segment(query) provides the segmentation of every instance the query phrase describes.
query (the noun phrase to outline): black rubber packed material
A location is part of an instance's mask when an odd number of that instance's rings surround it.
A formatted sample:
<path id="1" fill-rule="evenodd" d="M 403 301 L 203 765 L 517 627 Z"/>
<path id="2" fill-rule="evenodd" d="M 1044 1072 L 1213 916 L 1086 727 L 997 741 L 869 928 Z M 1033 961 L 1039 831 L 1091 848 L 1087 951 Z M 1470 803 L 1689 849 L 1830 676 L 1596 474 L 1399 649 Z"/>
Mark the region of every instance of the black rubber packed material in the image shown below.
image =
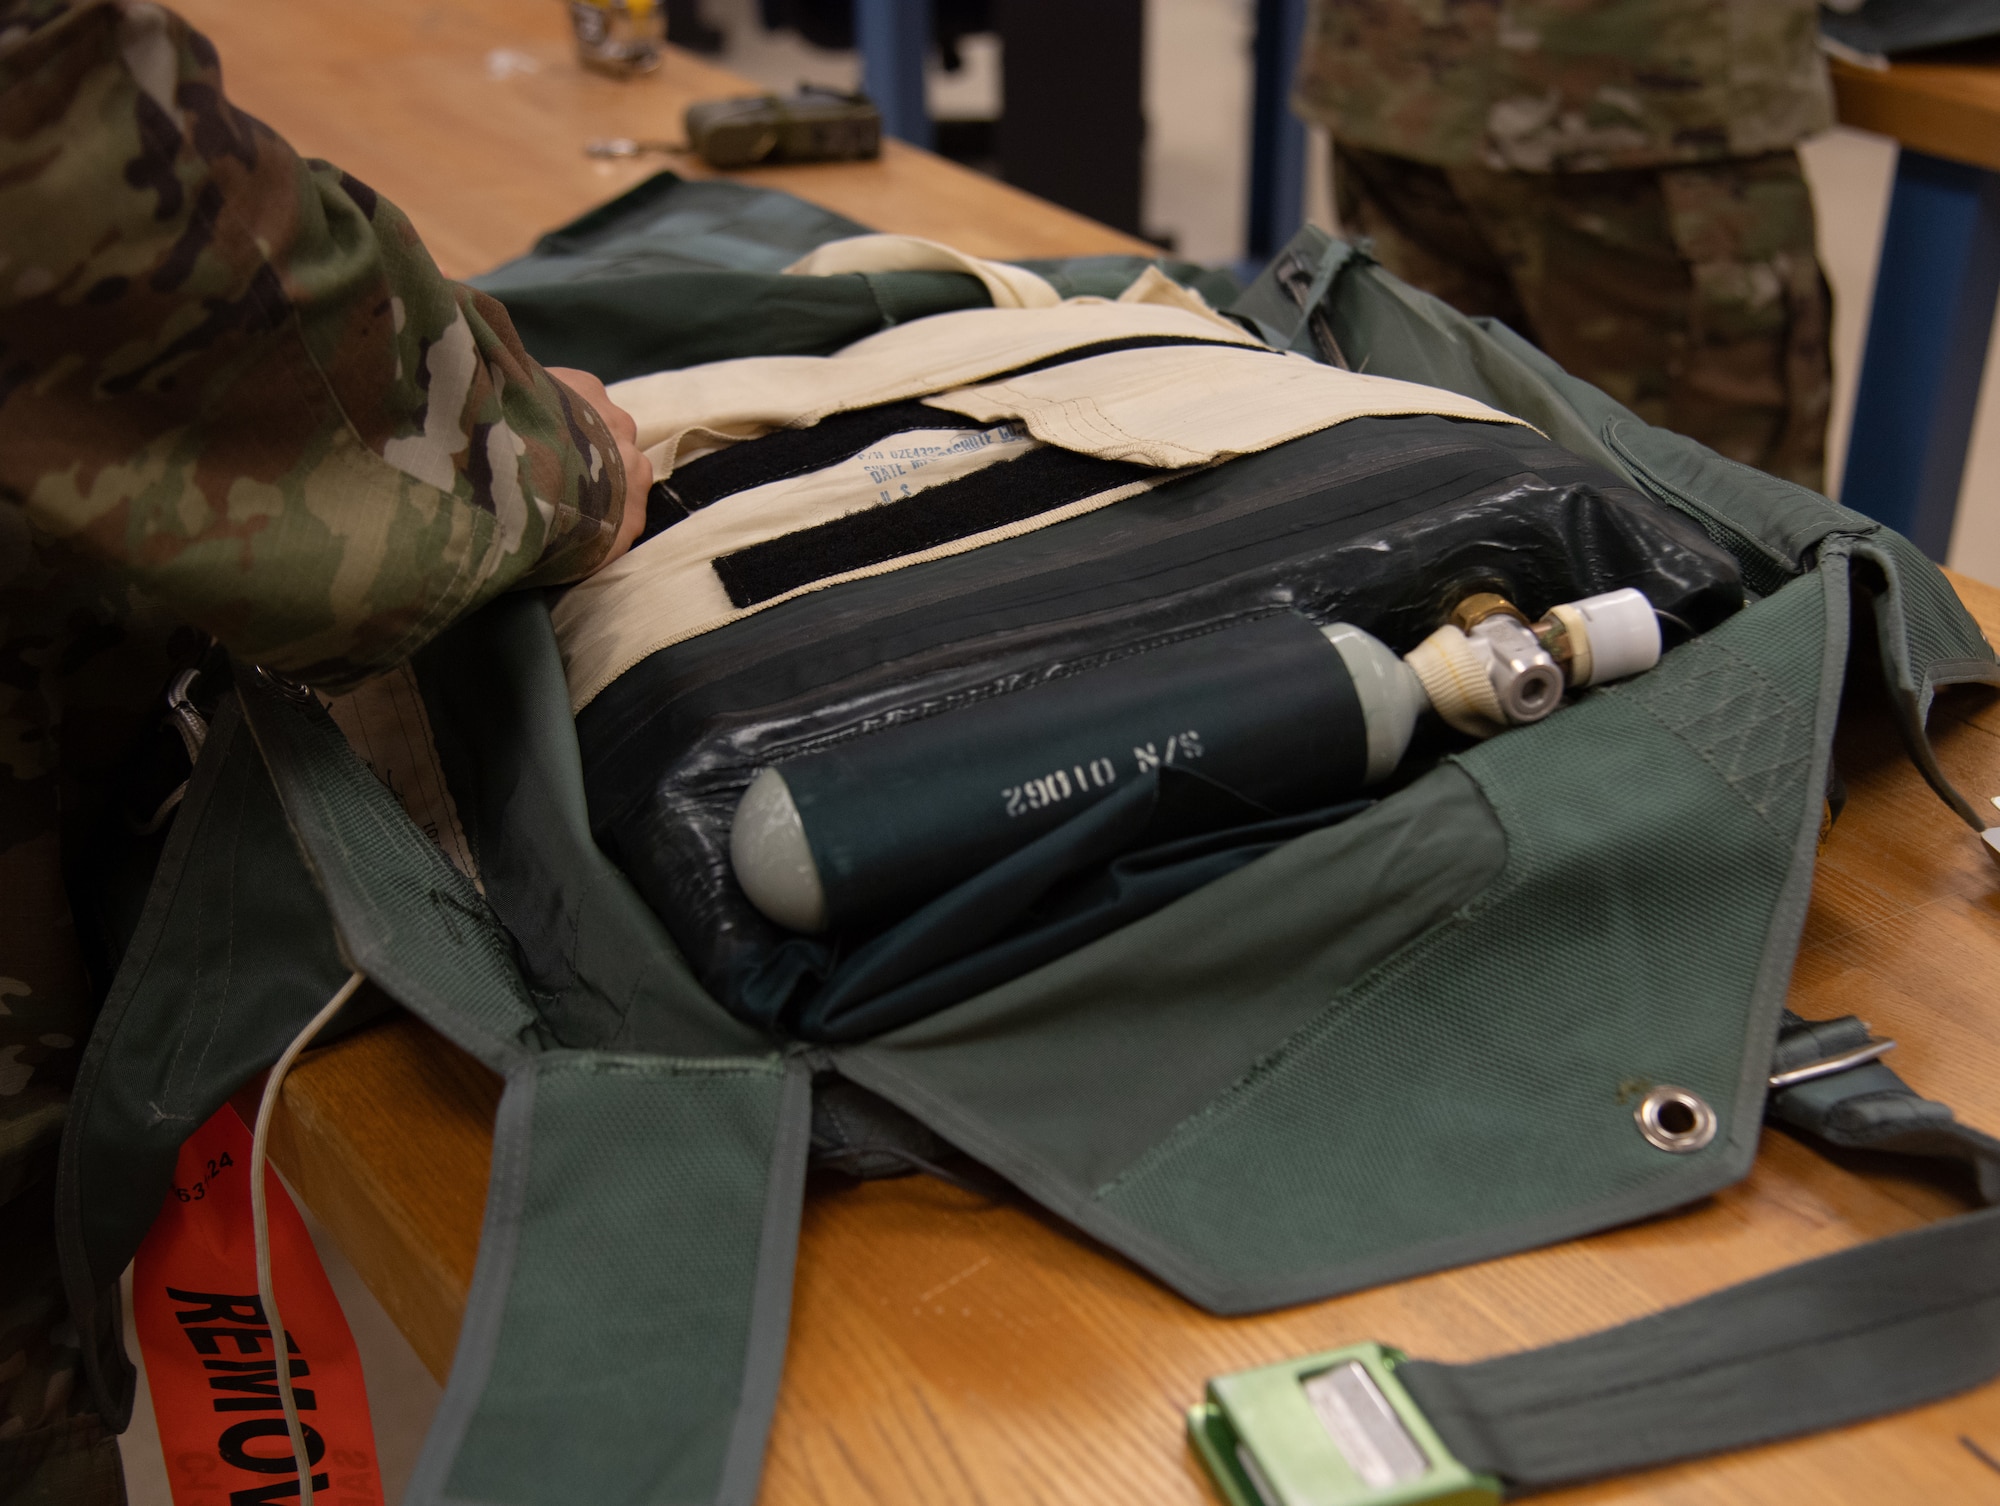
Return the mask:
<path id="1" fill-rule="evenodd" d="M 705 988 L 752 1022 L 794 1028 L 837 961 L 869 937 L 798 938 L 766 921 L 739 892 L 728 864 L 728 831 L 736 803 L 758 769 L 885 728 L 1086 671 L 1113 659 L 1275 613 L 1295 613 L 1318 625 L 1350 621 L 1404 652 L 1433 630 L 1469 590 L 1496 589 L 1534 615 L 1559 602 L 1629 585 L 1697 632 L 1718 623 L 1743 603 L 1738 564 L 1688 520 L 1525 428 L 1425 417 L 1356 419 L 1257 455 L 1177 479 L 1133 498 L 974 551 L 811 592 L 647 658 L 600 694 L 577 718 L 592 830 L 667 924 Z"/>

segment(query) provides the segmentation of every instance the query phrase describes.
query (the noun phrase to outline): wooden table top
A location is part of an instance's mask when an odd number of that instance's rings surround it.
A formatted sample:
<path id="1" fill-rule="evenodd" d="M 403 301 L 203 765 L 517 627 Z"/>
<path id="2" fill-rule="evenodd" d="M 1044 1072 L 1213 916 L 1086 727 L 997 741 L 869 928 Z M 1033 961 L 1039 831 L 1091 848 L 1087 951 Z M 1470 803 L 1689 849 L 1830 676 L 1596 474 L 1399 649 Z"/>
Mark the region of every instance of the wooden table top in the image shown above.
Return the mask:
<path id="1" fill-rule="evenodd" d="M 444 273 L 467 278 L 526 251 L 538 234 L 568 220 L 666 167 L 689 177 L 716 176 L 695 158 L 653 155 L 620 161 L 591 160 L 582 150 L 588 140 L 611 137 L 679 141 L 685 107 L 696 100 L 764 92 L 743 78 L 674 49 L 653 76 L 617 81 L 578 67 L 565 10 L 556 0 L 342 0 L 337 4 L 262 4 L 249 0 L 176 0 L 175 8 L 218 44 L 230 98 L 284 134 L 298 151 L 339 164 L 408 212 Z M 1029 257 L 1122 252 L 1157 255 L 1158 248 L 892 139 L 879 162 L 763 168 L 734 177 L 801 195 L 868 226 L 942 239 L 979 256 Z"/>
<path id="2" fill-rule="evenodd" d="M 1870 69 L 1836 59 L 1830 65 L 1839 119 L 1843 124 L 1893 137 L 1903 145 L 1928 154 L 2000 171 L 2000 61 L 1898 62 L 1885 69 Z"/>
<path id="3" fill-rule="evenodd" d="M 1181 1439 L 1181 1413 L 1211 1374 L 1370 1337 L 1444 1360 L 1470 1359 L 1591 1331 L 1785 1265 L 1962 1210 L 1963 1188 L 1901 1168 L 1836 1164 L 1770 1131 L 1748 1180 L 1684 1212 L 1558 1246 L 1258 1318 L 1220 1319 L 1203 1314 L 1026 1204 L 986 1202 L 923 1176 L 863 1185 L 815 1180 L 805 1210 L 790 1348 L 762 1494 L 766 1506 L 897 1501 L 1210 1503 Z M 219 43 L 232 95 L 307 152 L 335 160 L 408 210 L 446 271 L 467 275 L 523 250 L 536 234 L 639 180 L 655 163 L 590 163 L 580 144 L 595 135 L 674 136 L 689 98 L 743 90 L 740 79 L 676 54 L 654 78 L 621 85 L 574 68 L 562 9 L 551 0 L 348 0 L 340 6 L 181 0 L 180 8 Z M 1851 803 L 1824 849 L 1790 1003 L 1810 1018 L 1857 1012 L 1904 1043 L 1892 1061 L 1915 1086 L 1986 1128 L 2000 1128 L 2000 872 L 1909 768 L 1885 720 L 1863 708 L 1843 729 L 1839 751 Z M 287 1082 L 273 1155 L 435 1373 L 446 1373 L 473 1270 L 499 1086 L 493 1075 L 407 1017 L 307 1055 Z M 1563 1502 L 1999 1501 L 2000 1387 L 1876 1423 L 1560 1493 Z M 985 255 L 1022 256 L 1151 249 L 1076 216 L 894 143 L 882 162 L 746 174 L 883 228 L 936 236 Z M 2000 792 L 2000 698 L 1959 691 L 1932 713 L 1941 762 L 1976 800 Z M 1990 637 L 2000 635 L 2000 590 L 1956 581 Z"/>

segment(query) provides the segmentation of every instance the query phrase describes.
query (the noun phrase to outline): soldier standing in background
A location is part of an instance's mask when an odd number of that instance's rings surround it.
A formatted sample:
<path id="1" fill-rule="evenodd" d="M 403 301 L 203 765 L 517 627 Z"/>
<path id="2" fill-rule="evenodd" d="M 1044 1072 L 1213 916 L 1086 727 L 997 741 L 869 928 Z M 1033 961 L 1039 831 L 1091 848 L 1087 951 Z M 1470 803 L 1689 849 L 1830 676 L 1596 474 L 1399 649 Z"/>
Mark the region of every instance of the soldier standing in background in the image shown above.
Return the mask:
<path id="1" fill-rule="evenodd" d="M 1336 212 L 1346 235 L 1371 237 L 1385 267 L 1468 314 L 1496 317 L 1652 423 L 1688 434 L 1727 456 L 1816 489 L 1822 486 L 1824 431 L 1830 399 L 1830 296 L 1816 258 L 1812 205 L 1794 147 L 1833 121 L 1814 0 L 1313 0 L 1294 107 L 1333 133 Z"/>
<path id="2" fill-rule="evenodd" d="M 112 1506 L 125 1499 L 113 1427 L 129 1398 L 91 1396 L 57 1265 L 51 1215 L 59 1135 L 82 1050 L 108 979 L 88 967 L 64 871 L 119 812 L 118 768 L 137 737 L 158 726 L 163 688 L 215 638 L 242 659 L 332 690 L 393 666 L 501 590 L 574 581 L 621 554 L 642 525 L 650 467 L 633 447 L 634 425 L 585 372 L 548 373 L 527 356 L 499 304 L 440 275 L 406 218 L 362 184 L 323 162 L 307 161 L 225 99 L 215 49 L 176 16 L 142 0 L 0 0 L 0 1503 Z"/>

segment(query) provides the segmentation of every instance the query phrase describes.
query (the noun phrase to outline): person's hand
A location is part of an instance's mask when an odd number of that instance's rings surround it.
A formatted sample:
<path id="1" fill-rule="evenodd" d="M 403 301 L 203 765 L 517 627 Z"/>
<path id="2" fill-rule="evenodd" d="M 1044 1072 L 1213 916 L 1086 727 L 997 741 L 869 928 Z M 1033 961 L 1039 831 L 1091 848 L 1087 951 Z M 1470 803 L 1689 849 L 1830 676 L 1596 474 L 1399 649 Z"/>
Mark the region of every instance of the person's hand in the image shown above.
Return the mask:
<path id="1" fill-rule="evenodd" d="M 547 367 L 548 374 L 595 409 L 616 441 L 626 480 L 623 508 L 613 546 L 595 568 L 600 570 L 625 554 L 644 528 L 648 492 L 654 479 L 650 460 L 636 446 L 637 427 L 633 418 L 610 398 L 604 384 L 592 374 L 575 368 Z"/>

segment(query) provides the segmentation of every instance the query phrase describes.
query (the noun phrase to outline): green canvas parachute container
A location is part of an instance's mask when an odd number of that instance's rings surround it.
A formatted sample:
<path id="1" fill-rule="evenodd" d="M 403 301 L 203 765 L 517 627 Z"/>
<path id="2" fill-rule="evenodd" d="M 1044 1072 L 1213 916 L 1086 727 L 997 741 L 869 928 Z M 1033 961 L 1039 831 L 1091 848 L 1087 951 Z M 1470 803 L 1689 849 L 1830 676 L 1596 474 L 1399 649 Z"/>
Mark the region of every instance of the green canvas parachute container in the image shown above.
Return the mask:
<path id="1" fill-rule="evenodd" d="M 1829 750 L 1856 622 L 1872 629 L 1913 757 L 1970 826 L 1982 824 L 1929 758 L 1922 724 L 1940 686 L 2000 682 L 1994 655 L 1936 568 L 1899 535 L 1640 420 L 1499 325 L 1463 317 L 1384 273 L 1363 250 L 1305 230 L 1246 294 L 1190 266 L 1165 264 L 1275 346 L 1460 393 L 1504 411 L 1700 531 L 1739 571 L 1747 602 L 1635 680 L 1591 691 L 1546 721 L 1448 755 L 1386 797 L 1000 984 L 876 1033 L 812 1040 L 724 1009 L 593 834 L 575 720 L 544 598 L 505 597 L 422 650 L 412 669 L 479 883 L 455 866 L 362 762 L 312 694 L 236 665 L 132 931 L 78 1081 L 57 1190 L 64 1271 L 107 1418 L 128 1415 L 132 1372 L 117 1349 L 116 1283 L 162 1199 L 180 1140 L 277 1054 L 353 969 L 504 1078 L 482 1243 L 452 1374 L 408 1499 L 418 1503 L 745 1503 L 755 1496 L 781 1369 L 808 1156 L 863 1166 L 943 1141 L 1211 1312 L 1240 1313 L 1317 1298 L 1577 1236 L 1684 1205 L 1745 1176 L 1767 1114 L 1829 1140 L 1970 1162 L 1988 1201 L 2000 1200 L 2000 1148 L 1869 1061 L 1773 1092 L 1770 1075 L 1854 1055 L 1853 1022 L 1807 1024 L 1784 1013 L 1829 780 Z M 1479 1366 L 1404 1366 L 1408 1389 L 1463 1464 L 1517 1491 L 1808 1430 L 1946 1395 L 2000 1373 L 2000 1214 L 1990 1209 L 1782 1273 L 1620 1330 Z M 785 277 L 783 264 L 859 227 L 777 193 L 661 175 L 485 278 L 539 358 L 621 377 L 734 356 L 828 353 L 891 325 L 988 301 L 979 279 L 951 271 Z M 1650 1137 L 1635 1120 L 1631 1084 L 1673 1085 L 1712 1116 L 1712 1136 Z M 1148 263 L 1096 257 L 1035 267 L 1064 293 L 1118 294 Z M 841 1141 L 813 1106 L 845 1094 L 880 1138 Z"/>

